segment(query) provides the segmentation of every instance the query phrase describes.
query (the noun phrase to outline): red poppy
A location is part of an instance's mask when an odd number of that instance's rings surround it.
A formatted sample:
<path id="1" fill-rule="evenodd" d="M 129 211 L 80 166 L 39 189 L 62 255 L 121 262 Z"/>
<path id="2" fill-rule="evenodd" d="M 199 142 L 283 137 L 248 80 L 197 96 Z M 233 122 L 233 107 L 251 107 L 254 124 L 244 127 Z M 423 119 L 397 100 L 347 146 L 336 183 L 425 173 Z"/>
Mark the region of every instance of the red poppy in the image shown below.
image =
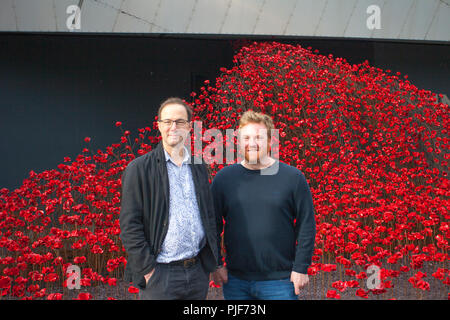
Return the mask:
<path id="1" fill-rule="evenodd" d="M 108 285 L 112 286 L 116 286 L 117 282 L 117 279 L 115 278 L 108 278 L 107 281 Z"/>
<path id="2" fill-rule="evenodd" d="M 328 290 L 326 296 L 328 298 L 340 299 L 341 298 L 340 294 L 337 293 L 336 290 Z"/>
<path id="3" fill-rule="evenodd" d="M 356 291 L 356 295 L 362 298 L 368 299 L 368 292 L 364 291 L 364 290 L 360 288 Z"/>
<path id="4" fill-rule="evenodd" d="M 91 300 L 93 298 L 91 294 L 89 293 L 81 292 L 83 293 L 79 293 L 78 297 L 75 299 L 73 300 Z"/>
<path id="5" fill-rule="evenodd" d="M 86 258 L 85 256 L 81 256 L 79 257 L 75 257 L 74 259 L 74 263 L 78 265 L 79 264 L 85 263 L 86 262 Z"/>
<path id="6" fill-rule="evenodd" d="M 128 292 L 131 293 L 139 293 L 139 289 L 133 286 L 131 286 L 128 288 Z"/>
<path id="7" fill-rule="evenodd" d="M 10 277 L 5 276 L 1 276 L 0 279 L 0 289 L 6 289 L 10 288 L 11 284 L 11 280 Z"/>
<path id="8" fill-rule="evenodd" d="M 47 300 L 62 300 L 63 295 L 60 293 L 51 293 L 47 296 Z"/>

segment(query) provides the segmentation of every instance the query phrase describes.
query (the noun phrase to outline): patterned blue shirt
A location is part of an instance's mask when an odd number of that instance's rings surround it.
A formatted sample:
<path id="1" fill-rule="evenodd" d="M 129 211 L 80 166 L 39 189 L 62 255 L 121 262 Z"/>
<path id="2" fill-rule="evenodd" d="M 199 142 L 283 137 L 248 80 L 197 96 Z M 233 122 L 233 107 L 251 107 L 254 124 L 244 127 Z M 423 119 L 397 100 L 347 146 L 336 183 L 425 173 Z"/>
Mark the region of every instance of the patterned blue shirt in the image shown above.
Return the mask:
<path id="1" fill-rule="evenodd" d="M 168 231 L 161 247 L 161 251 L 157 257 L 156 261 L 160 263 L 167 263 L 173 261 L 182 260 L 196 256 L 205 243 L 205 235 L 196 198 L 195 188 L 190 167 L 188 163 L 190 158 L 187 148 L 184 148 L 184 158 L 181 167 L 177 166 L 165 149 L 164 150 L 168 174 L 170 189 L 169 218 L 169 224 Z"/>

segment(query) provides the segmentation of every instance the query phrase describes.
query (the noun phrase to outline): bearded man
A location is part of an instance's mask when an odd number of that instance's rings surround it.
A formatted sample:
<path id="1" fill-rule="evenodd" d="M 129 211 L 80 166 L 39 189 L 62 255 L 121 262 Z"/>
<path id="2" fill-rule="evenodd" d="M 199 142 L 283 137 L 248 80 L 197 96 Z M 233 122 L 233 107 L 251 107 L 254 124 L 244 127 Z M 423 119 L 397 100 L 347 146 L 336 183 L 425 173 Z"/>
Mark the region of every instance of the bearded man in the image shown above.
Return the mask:
<path id="1" fill-rule="evenodd" d="M 270 157 L 268 153 L 274 128 L 272 120 L 268 115 L 252 111 L 248 111 L 241 116 L 239 124 L 239 148 L 244 157 L 242 162 L 225 167 L 216 174 L 212 184 L 212 191 L 217 218 L 217 237 L 219 253 L 218 268 L 212 275 L 215 283 L 223 286 L 224 298 L 234 300 L 260 299 L 297 300 L 301 290 L 309 281 L 307 270 L 311 263 L 315 240 L 316 228 L 312 196 L 306 178 L 300 170 Z M 220 238 L 223 228 L 223 219 L 225 223 L 224 233 L 225 267 L 220 252 Z"/>

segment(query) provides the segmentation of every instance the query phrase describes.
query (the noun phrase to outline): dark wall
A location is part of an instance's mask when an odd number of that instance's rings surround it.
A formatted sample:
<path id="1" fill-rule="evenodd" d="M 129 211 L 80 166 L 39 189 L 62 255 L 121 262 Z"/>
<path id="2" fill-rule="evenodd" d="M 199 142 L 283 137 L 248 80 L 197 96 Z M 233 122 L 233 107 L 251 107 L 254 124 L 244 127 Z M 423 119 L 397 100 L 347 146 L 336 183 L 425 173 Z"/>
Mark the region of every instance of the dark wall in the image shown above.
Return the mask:
<path id="1" fill-rule="evenodd" d="M 40 172 L 54 168 L 67 156 L 74 158 L 85 148 L 84 137 L 92 137 L 91 143 L 93 152 L 120 141 L 121 130 L 115 127 L 115 121 L 122 121 L 124 128 L 136 133 L 137 128 L 151 127 L 160 103 L 169 96 L 179 96 L 189 100 L 191 91 L 198 89 L 204 79 L 214 79 L 222 66 L 230 66 L 233 54 L 231 47 L 227 41 L 146 38 L 136 37 L 41 35 L 0 35 L 0 143 L 2 154 L 0 161 L 0 187 L 14 188 L 19 187 L 30 171 Z"/>
<path id="2" fill-rule="evenodd" d="M 67 156 L 75 158 L 85 145 L 84 136 L 92 137 L 91 149 L 95 151 L 118 141 L 122 132 L 114 125 L 116 121 L 122 121 L 124 128 L 132 132 L 151 125 L 160 102 L 170 96 L 178 96 L 190 100 L 189 94 L 199 88 L 205 79 L 214 80 L 219 74 L 219 67 L 232 67 L 233 47 L 230 38 L 188 36 L 176 38 L 168 36 L 95 35 L 0 33 L 0 145 L 2 152 L 0 159 L 0 187 L 12 189 L 19 187 L 30 171 L 40 172 L 54 168 Z M 292 42 L 319 49 L 321 54 L 333 53 L 335 57 L 344 57 L 351 63 L 359 63 L 367 59 L 372 65 L 385 69 L 389 68 L 409 75 L 409 80 L 420 88 L 449 95 L 449 67 L 450 47 L 446 45 L 333 39 L 277 39 L 284 42 Z M 274 38 L 263 39 L 252 40 L 278 40 Z"/>

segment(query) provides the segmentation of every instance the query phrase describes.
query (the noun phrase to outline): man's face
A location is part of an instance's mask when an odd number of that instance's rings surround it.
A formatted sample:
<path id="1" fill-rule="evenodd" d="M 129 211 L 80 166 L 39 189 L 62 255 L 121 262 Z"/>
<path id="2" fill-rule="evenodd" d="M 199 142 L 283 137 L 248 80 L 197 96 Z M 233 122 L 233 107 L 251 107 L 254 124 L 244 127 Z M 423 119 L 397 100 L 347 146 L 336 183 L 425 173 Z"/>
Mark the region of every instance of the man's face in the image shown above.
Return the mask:
<path id="1" fill-rule="evenodd" d="M 270 142 L 268 139 L 268 134 L 266 126 L 262 123 L 248 123 L 248 124 L 239 129 L 240 147 L 241 152 L 244 156 L 247 163 L 254 164 L 261 163 L 261 159 L 263 159 L 267 156 L 270 144 Z"/>
<path id="2" fill-rule="evenodd" d="M 161 112 L 161 116 L 159 120 L 172 120 L 172 124 L 167 124 L 163 122 L 158 122 L 158 128 L 161 134 L 163 142 L 166 146 L 174 147 L 181 143 L 183 144 L 188 135 L 191 128 L 191 124 L 189 121 L 185 124 L 178 125 L 173 121 L 178 120 L 183 120 L 187 121 L 188 117 L 186 109 L 182 105 L 176 104 L 168 104 L 163 108 Z"/>

